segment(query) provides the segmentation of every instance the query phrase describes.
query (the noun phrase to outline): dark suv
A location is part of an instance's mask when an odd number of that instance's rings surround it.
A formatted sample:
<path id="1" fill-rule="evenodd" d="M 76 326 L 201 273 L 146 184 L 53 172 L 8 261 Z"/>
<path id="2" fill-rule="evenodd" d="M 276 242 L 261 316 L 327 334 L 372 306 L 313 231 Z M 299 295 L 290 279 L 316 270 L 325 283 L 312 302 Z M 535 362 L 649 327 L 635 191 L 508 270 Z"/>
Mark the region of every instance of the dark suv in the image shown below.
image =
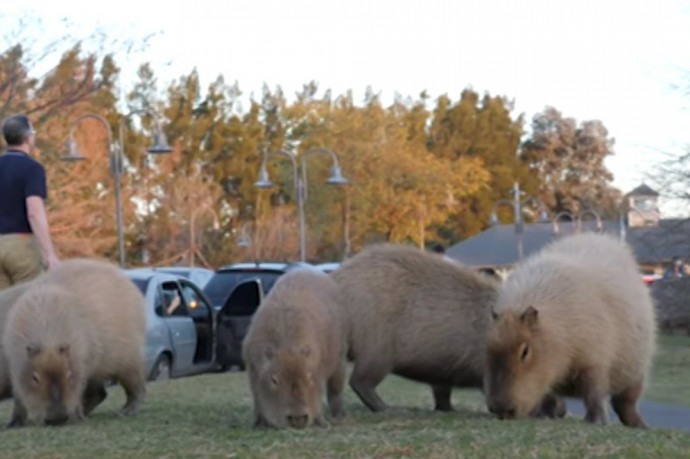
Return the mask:
<path id="1" fill-rule="evenodd" d="M 314 269 L 312 265 L 300 262 L 288 263 L 262 262 L 258 263 L 238 263 L 219 268 L 204 288 L 203 292 L 218 313 L 217 324 L 218 328 L 217 333 L 216 360 L 222 369 L 227 369 L 235 365 L 244 370 L 244 364 L 242 360 L 242 343 L 249 327 L 253 315 L 263 298 L 271 289 L 279 277 L 291 269 L 299 268 Z"/>

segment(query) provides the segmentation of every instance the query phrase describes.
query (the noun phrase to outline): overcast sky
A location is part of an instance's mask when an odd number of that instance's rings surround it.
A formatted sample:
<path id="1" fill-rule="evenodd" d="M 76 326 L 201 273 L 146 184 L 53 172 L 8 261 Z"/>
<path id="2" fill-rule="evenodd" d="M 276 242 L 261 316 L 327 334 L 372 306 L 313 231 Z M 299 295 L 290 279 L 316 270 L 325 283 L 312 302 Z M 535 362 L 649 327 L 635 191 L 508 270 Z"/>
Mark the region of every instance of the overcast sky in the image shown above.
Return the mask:
<path id="1" fill-rule="evenodd" d="M 121 61 L 123 89 L 127 89 L 140 62 L 150 61 L 162 84 L 198 68 L 204 86 L 221 73 L 228 82 L 238 81 L 245 94 L 259 94 L 264 81 L 272 88 L 280 84 L 288 96 L 312 79 L 324 90 L 330 88 L 337 95 L 351 88 L 360 100 L 368 84 L 381 93 L 384 102 L 390 102 L 395 92 L 416 96 L 424 89 L 434 98 L 444 93 L 456 100 L 464 87 L 514 98 L 517 112 L 531 117 L 549 105 L 578 120 L 601 119 L 616 140 L 615 156 L 606 162 L 616 177 L 614 184 L 626 192 L 641 182 L 654 163 L 662 158 L 660 151 L 679 154 L 690 142 L 690 1 L 582 0 L 578 1 L 536 0 L 509 1 L 365 0 L 263 0 L 197 1 L 122 0 L 107 2 L 25 0 L 1 5 L 0 26 L 4 30 L 15 28 L 20 15 L 43 20 L 41 41 L 65 34 L 63 17 L 73 23 L 71 33 L 85 35 L 99 27 L 112 37 L 137 39 L 156 32 L 147 50 L 133 54 L 127 62 Z"/>

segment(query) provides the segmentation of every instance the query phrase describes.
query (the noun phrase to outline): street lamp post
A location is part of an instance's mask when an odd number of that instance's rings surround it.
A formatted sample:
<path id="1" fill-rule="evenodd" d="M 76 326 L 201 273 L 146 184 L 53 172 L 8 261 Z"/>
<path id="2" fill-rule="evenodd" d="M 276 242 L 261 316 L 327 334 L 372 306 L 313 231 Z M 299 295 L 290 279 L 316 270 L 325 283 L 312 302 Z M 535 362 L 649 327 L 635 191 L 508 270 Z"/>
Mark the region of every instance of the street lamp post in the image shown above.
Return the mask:
<path id="1" fill-rule="evenodd" d="M 524 206 L 532 202 L 537 204 L 540 208 L 540 222 L 549 222 L 548 215 L 545 207 L 541 201 L 534 197 L 528 197 L 524 200 L 521 200 L 521 191 L 518 183 L 515 181 L 513 188 L 513 200 L 503 199 L 496 201 L 493 207 L 489 223 L 493 226 L 497 225 L 499 221 L 496 209 L 499 205 L 508 205 L 513 209 L 515 232 L 517 236 L 517 243 L 518 259 L 522 258 L 524 254 L 523 241 L 523 221 L 522 214 Z"/>
<path id="2" fill-rule="evenodd" d="M 68 161 L 79 161 L 87 159 L 78 150 L 76 141 L 74 137 L 74 132 L 78 124 L 87 119 L 92 119 L 101 123 L 107 132 L 108 142 L 110 172 L 114 180 L 116 208 L 116 217 L 119 263 L 121 267 L 125 268 L 125 260 L 124 239 L 121 182 L 124 164 L 124 120 L 135 114 L 152 114 L 145 110 L 131 112 L 121 117 L 119 129 L 119 144 L 113 144 L 111 127 L 107 120 L 98 114 L 88 113 L 77 117 L 70 125 L 70 131 L 67 146 L 68 152 L 61 160 Z M 156 120 L 157 129 L 154 138 L 154 145 L 147 149 L 148 154 L 160 154 L 173 152 L 172 151 L 161 128 L 160 122 Z"/>
<path id="3" fill-rule="evenodd" d="M 195 227 L 196 217 L 199 212 L 205 211 L 210 213 L 213 217 L 213 227 L 215 231 L 220 228 L 219 220 L 217 214 L 213 208 L 207 206 L 203 206 L 193 210 L 190 221 L 190 266 L 193 267 L 195 266 L 195 254 L 197 251 L 195 239 L 196 235 Z M 206 262 L 200 252 L 199 251 L 199 256 L 205 264 Z"/>
<path id="4" fill-rule="evenodd" d="M 343 177 L 339 164 L 337 156 L 334 152 L 326 148 L 316 147 L 318 148 L 312 148 L 303 153 L 301 163 L 299 163 L 294 155 L 284 150 L 279 150 L 265 154 L 263 160 L 257 181 L 254 186 L 261 189 L 271 188 L 275 185 L 269 179 L 267 168 L 267 162 L 275 156 L 280 155 L 287 157 L 291 162 L 292 166 L 293 178 L 299 213 L 300 243 L 300 259 L 303 263 L 306 258 L 306 229 L 304 205 L 308 197 L 307 184 L 307 158 L 313 154 L 320 153 L 330 156 L 333 162 L 331 170 L 331 175 L 325 183 L 337 186 L 348 184 L 348 180 Z M 301 175 L 299 170 L 298 170 L 301 164 Z"/>

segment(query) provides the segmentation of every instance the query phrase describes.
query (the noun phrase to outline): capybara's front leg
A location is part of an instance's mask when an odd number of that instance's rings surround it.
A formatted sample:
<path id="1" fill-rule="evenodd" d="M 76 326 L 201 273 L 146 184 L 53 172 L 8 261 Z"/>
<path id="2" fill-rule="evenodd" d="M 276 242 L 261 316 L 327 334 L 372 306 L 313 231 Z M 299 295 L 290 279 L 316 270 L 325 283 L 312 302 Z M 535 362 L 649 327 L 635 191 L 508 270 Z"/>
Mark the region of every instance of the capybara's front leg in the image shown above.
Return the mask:
<path id="1" fill-rule="evenodd" d="M 123 371 L 121 376 L 117 378 L 125 391 L 127 399 L 125 404 L 119 413 L 122 415 L 131 415 L 136 414 L 140 411 L 146 392 L 146 381 L 144 368 L 140 365 L 135 365 L 128 371 Z"/>
<path id="2" fill-rule="evenodd" d="M 433 396 L 435 403 L 435 411 L 448 412 L 454 411 L 451 402 L 452 386 L 440 385 L 432 385 Z"/>
<path id="3" fill-rule="evenodd" d="M 539 407 L 533 416 L 539 418 L 543 418 L 543 417 L 555 419 L 565 417 L 567 411 L 567 407 L 564 398 L 554 393 L 548 393 L 543 399 Z"/>
<path id="4" fill-rule="evenodd" d="M 367 364 L 356 362 L 353 372 L 350 379 L 350 386 L 364 404 L 372 411 L 377 412 L 387 410 L 387 404 L 380 398 L 375 389 L 384 378 L 389 371 L 384 366 L 375 363 Z"/>
<path id="5" fill-rule="evenodd" d="M 107 396 L 107 392 L 102 381 L 88 381 L 82 400 L 83 410 L 83 415 L 88 416 L 98 405 L 104 401 Z"/>
<path id="6" fill-rule="evenodd" d="M 346 372 L 346 366 L 344 362 L 339 364 L 337 369 L 333 375 L 327 380 L 327 397 L 331 416 L 335 419 L 341 419 L 345 417 L 345 412 L 344 407 L 343 396 Z"/>
<path id="7" fill-rule="evenodd" d="M 614 410 L 623 424 L 630 427 L 646 428 L 647 427 L 639 413 L 637 407 L 637 402 L 642 392 L 644 385 L 643 381 L 641 381 L 617 394 L 614 394 L 611 398 L 611 403 Z"/>
<path id="8" fill-rule="evenodd" d="M 11 418 L 8 424 L 7 423 L 7 428 L 16 428 L 25 426 L 28 418 L 28 414 L 26 409 L 19 399 L 15 396 L 13 410 Z"/>
<path id="9" fill-rule="evenodd" d="M 604 425 L 608 423 L 605 403 L 606 395 L 607 379 L 604 371 L 597 369 L 590 369 L 582 372 L 580 376 L 580 381 L 584 402 L 586 409 L 585 421 L 592 423 L 598 423 Z"/>

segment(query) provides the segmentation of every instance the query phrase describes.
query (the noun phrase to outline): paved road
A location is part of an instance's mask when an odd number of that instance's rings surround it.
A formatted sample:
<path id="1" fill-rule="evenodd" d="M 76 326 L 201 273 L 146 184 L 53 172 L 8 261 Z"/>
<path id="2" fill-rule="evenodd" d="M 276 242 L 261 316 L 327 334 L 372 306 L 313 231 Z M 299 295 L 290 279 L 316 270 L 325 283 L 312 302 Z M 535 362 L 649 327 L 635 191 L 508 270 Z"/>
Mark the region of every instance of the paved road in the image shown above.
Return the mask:
<path id="1" fill-rule="evenodd" d="M 642 401 L 639 406 L 642 417 L 650 428 L 663 428 L 690 431 L 690 409 L 680 406 L 657 402 L 647 401 Z M 584 407 L 581 401 L 574 399 L 567 399 L 568 413 L 578 417 L 583 417 L 585 412 Z M 609 422 L 614 423 L 619 423 L 618 418 L 609 405 L 608 410 Z"/>

